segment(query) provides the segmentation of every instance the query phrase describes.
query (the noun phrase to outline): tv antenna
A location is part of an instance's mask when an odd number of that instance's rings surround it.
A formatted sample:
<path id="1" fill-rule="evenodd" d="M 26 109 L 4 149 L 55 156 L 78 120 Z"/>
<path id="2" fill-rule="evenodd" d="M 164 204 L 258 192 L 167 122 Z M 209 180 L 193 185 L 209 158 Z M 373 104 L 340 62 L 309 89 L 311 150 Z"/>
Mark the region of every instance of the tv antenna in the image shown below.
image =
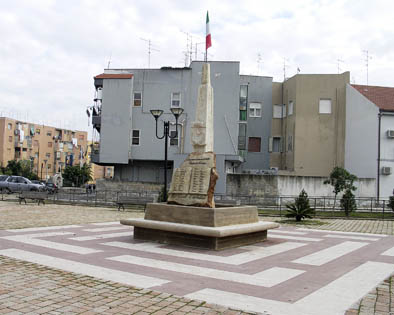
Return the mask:
<path id="1" fill-rule="evenodd" d="M 368 80 L 369 60 L 373 58 L 370 56 L 369 55 L 369 51 L 367 50 L 363 50 L 363 51 L 365 55 L 365 61 L 366 71 L 367 85 L 366 83 L 367 87 L 369 84 Z"/>
<path id="2" fill-rule="evenodd" d="M 150 39 L 139 38 L 142 40 L 147 42 L 148 44 L 148 68 L 150 68 L 151 52 L 153 51 L 157 51 L 157 52 L 161 51 L 155 48 L 151 46 L 153 46 L 153 45 Z"/>
<path id="3" fill-rule="evenodd" d="M 286 81 L 286 68 L 290 67 L 288 66 L 290 65 L 286 64 L 286 61 L 288 61 L 288 59 L 284 57 L 283 60 L 283 67 L 284 81 Z"/>
<path id="4" fill-rule="evenodd" d="M 345 60 L 342 60 L 338 58 L 337 61 L 337 73 L 339 74 L 341 71 L 340 64 L 345 62 L 343 61 Z"/>
<path id="5" fill-rule="evenodd" d="M 107 68 L 108 70 L 110 67 L 112 56 L 112 51 L 111 53 L 108 61 Z"/>
<path id="6" fill-rule="evenodd" d="M 257 56 L 257 75 L 260 75 L 260 70 L 262 62 L 262 58 L 261 53 L 258 53 Z"/>

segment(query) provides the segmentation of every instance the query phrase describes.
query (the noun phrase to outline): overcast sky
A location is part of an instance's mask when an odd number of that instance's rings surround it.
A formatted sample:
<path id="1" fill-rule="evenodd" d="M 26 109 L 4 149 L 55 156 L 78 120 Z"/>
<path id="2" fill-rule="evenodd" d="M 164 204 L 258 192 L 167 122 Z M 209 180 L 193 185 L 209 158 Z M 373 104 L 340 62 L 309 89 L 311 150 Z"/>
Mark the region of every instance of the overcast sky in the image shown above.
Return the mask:
<path id="1" fill-rule="evenodd" d="M 394 2 L 390 0 L 315 1 L 311 0 L 268 1 L 260 0 L 227 1 L 149 0 L 112 0 L 108 1 L 88 0 L 53 1 L 49 0 L 1 0 L 0 13 L 0 115 L 28 121 L 50 124 L 58 127 L 83 130 L 92 129 L 87 124 L 86 107 L 93 104 L 94 91 L 93 76 L 102 73 L 111 59 L 110 66 L 114 68 L 129 68 L 148 67 L 148 43 L 140 38 L 152 41 L 152 49 L 150 65 L 153 69 L 163 66 L 184 66 L 188 40 L 193 42 L 193 60 L 195 56 L 196 43 L 205 42 L 205 11 L 209 10 L 212 46 L 209 50 L 209 59 L 240 61 L 241 74 L 256 74 L 273 77 L 275 81 L 283 81 L 285 63 L 286 77 L 294 76 L 299 68 L 301 73 L 336 73 L 350 71 L 351 83 L 366 84 L 367 78 L 365 50 L 369 52 L 369 85 L 394 86 Z M 204 44 L 198 44 L 197 49 L 197 59 L 203 59 Z"/>

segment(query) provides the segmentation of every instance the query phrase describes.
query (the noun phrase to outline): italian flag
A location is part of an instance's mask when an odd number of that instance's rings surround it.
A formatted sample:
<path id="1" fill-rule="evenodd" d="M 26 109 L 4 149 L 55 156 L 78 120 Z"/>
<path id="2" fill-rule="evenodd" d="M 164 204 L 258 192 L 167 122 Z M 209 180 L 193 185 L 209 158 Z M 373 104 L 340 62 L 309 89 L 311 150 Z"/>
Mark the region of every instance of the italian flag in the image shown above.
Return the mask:
<path id="1" fill-rule="evenodd" d="M 211 48 L 212 43 L 211 42 L 211 36 L 209 24 L 209 17 L 208 12 L 207 10 L 206 21 L 206 51 L 210 46 Z"/>

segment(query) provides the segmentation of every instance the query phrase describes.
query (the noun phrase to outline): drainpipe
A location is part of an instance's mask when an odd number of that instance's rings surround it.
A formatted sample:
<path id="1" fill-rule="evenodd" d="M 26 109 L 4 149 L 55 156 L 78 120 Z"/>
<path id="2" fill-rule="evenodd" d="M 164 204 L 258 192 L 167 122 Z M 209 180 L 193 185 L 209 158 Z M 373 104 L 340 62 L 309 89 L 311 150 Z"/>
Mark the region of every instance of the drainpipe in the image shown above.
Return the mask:
<path id="1" fill-rule="evenodd" d="M 379 111 L 378 116 L 378 148 L 377 173 L 377 198 L 379 202 L 380 194 L 380 155 L 381 131 L 381 118 L 382 114 L 381 111 Z"/>

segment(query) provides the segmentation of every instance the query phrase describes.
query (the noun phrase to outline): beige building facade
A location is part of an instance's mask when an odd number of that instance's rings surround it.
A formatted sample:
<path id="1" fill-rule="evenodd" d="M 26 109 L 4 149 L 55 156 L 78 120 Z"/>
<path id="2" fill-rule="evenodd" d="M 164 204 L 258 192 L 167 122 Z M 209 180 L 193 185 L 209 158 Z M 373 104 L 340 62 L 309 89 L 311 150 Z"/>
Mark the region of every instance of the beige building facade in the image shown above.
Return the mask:
<path id="1" fill-rule="evenodd" d="M 90 141 L 88 142 L 87 157 L 87 162 L 91 167 L 91 169 L 92 183 L 96 183 L 96 180 L 101 179 L 112 179 L 114 175 L 114 167 L 112 166 L 103 166 L 93 163 L 92 164 L 91 157 L 92 150 L 95 146 L 99 146 L 97 142 Z"/>
<path id="2" fill-rule="evenodd" d="M 346 104 L 346 87 L 350 80 L 350 72 L 339 74 L 298 74 L 282 83 L 273 83 L 272 97 L 273 101 L 273 117 L 270 142 L 270 166 L 278 169 L 280 173 L 301 176 L 328 176 L 334 166 L 344 167 L 345 143 Z"/>
<path id="3" fill-rule="evenodd" d="M 0 117 L 0 165 L 5 168 L 10 160 L 27 160 L 31 161 L 32 171 L 37 174 L 39 178 L 45 180 L 52 176 L 61 172 L 66 165 L 81 165 L 86 161 L 87 143 L 87 132 L 70 130 L 20 121 L 5 117 Z"/>

